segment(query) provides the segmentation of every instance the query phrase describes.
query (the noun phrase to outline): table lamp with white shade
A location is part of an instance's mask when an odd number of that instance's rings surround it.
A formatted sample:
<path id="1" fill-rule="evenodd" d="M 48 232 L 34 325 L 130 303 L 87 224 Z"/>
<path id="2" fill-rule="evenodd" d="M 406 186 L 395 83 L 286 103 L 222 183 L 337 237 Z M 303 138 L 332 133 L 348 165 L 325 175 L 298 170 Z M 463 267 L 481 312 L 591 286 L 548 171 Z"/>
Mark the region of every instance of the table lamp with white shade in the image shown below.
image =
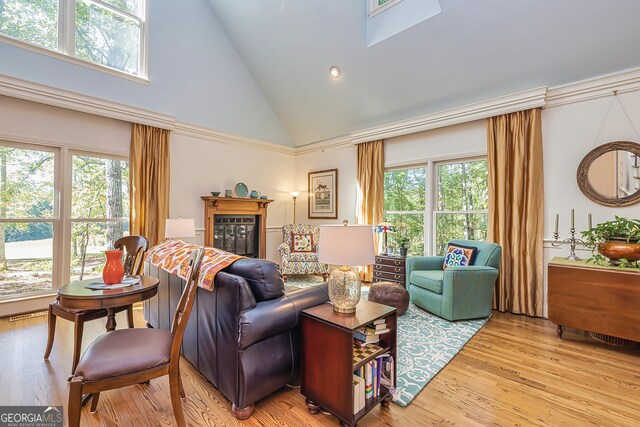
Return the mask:
<path id="1" fill-rule="evenodd" d="M 165 229 L 165 238 L 169 239 L 172 238 L 184 238 L 195 237 L 195 223 L 194 219 L 188 219 L 178 218 L 176 219 L 167 219 Z"/>
<path id="2" fill-rule="evenodd" d="M 358 272 L 351 267 L 369 265 L 375 263 L 373 230 L 371 225 L 348 225 L 346 220 L 343 225 L 321 225 L 319 237 L 319 262 L 341 266 L 332 271 L 328 281 L 329 297 L 333 305 L 333 311 L 340 313 L 355 313 L 361 294 L 361 284 Z"/>

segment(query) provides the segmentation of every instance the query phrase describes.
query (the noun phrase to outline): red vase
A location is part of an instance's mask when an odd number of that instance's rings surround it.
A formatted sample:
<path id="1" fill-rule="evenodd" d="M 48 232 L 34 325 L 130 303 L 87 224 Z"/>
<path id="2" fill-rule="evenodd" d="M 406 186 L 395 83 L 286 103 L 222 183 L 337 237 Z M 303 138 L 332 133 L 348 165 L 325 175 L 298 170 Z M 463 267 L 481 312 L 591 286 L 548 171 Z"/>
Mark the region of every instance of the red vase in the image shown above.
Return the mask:
<path id="1" fill-rule="evenodd" d="M 103 280 L 105 284 L 117 284 L 122 282 L 124 275 L 124 269 L 122 261 L 122 250 L 110 250 L 105 252 L 106 258 L 107 258 L 105 266 L 103 270 Z"/>

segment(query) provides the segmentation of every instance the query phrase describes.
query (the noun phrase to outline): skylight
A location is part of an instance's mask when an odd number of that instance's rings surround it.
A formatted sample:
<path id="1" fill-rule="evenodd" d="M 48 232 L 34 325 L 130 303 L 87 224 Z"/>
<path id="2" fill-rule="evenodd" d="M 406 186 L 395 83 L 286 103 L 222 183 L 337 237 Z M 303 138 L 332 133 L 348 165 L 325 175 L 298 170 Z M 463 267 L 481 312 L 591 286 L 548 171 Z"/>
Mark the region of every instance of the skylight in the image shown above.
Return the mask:
<path id="1" fill-rule="evenodd" d="M 402 1 L 403 0 L 369 0 L 369 17 L 374 16 L 383 11 Z"/>

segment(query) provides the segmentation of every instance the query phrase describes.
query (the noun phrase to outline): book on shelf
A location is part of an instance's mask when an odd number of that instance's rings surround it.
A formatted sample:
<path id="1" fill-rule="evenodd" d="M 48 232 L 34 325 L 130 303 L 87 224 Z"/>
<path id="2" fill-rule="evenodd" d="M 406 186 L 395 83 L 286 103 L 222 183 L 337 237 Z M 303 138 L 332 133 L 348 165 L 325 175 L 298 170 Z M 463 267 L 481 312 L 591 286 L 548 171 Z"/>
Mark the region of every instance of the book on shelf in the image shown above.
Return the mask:
<path id="1" fill-rule="evenodd" d="M 371 334 L 378 335 L 382 334 L 387 333 L 390 331 L 387 327 L 386 329 L 386 324 L 381 326 L 385 326 L 385 328 L 378 329 L 374 329 L 370 327 L 366 327 L 365 330 L 367 334 Z"/>
<path id="2" fill-rule="evenodd" d="M 386 322 L 382 322 L 384 323 L 372 324 L 367 326 L 367 328 L 375 331 L 376 330 L 382 330 L 387 329 L 387 327 Z"/>
<path id="3" fill-rule="evenodd" d="M 373 397 L 373 374 L 372 369 L 373 367 L 371 361 L 366 363 L 365 368 L 365 374 L 364 378 L 365 388 L 365 399 L 369 399 Z"/>
<path id="4" fill-rule="evenodd" d="M 354 338 L 367 344 L 370 343 L 374 343 L 379 341 L 379 336 L 376 334 L 367 333 L 366 331 L 362 330 L 358 330 L 354 331 Z"/>
<path id="5" fill-rule="evenodd" d="M 372 322 L 373 325 L 385 324 L 386 323 L 386 319 L 385 318 L 382 318 L 378 319 Z"/>
<path id="6" fill-rule="evenodd" d="M 386 387 L 390 390 L 395 389 L 394 376 L 394 361 L 392 355 L 381 355 L 382 363 L 380 383 Z"/>
<path id="7" fill-rule="evenodd" d="M 355 414 L 361 410 L 365 407 L 365 390 L 364 379 L 360 376 L 353 374 L 353 410 Z"/>

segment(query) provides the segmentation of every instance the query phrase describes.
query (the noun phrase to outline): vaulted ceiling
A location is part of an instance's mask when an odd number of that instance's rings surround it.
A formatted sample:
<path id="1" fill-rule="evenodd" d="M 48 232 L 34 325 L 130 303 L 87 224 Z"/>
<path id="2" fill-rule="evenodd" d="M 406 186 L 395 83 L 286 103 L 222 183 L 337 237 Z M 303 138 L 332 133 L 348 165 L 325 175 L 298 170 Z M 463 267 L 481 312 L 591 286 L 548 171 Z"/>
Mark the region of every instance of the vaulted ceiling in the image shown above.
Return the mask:
<path id="1" fill-rule="evenodd" d="M 540 86 L 553 86 L 633 67 L 640 66 L 640 0 L 440 0 L 441 13 L 371 47 L 366 47 L 367 0 L 210 0 L 213 10 L 251 73 L 297 146 L 345 135 L 358 130 Z M 340 66 L 343 75 L 338 79 L 331 79 L 328 72 L 331 65 Z"/>

